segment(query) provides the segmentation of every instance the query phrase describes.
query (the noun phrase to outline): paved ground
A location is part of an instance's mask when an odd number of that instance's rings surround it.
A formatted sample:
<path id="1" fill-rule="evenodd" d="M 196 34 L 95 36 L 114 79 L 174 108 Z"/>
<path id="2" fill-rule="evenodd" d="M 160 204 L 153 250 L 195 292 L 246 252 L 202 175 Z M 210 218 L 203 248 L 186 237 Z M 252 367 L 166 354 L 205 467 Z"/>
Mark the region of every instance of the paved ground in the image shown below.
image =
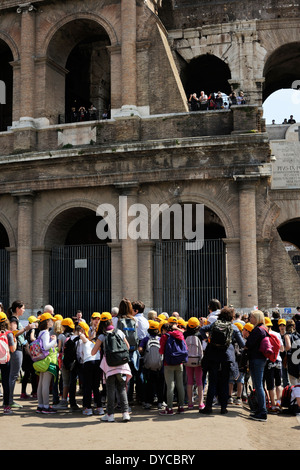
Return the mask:
<path id="1" fill-rule="evenodd" d="M 36 405 L 36 400 L 19 400 L 20 384 L 17 384 L 15 397 L 24 407 L 10 416 L 0 414 L 2 435 L 3 430 L 8 438 L 1 441 L 0 449 L 9 450 L 80 450 L 97 450 L 106 449 L 114 452 L 104 454 L 108 459 L 110 454 L 115 458 L 124 454 L 120 451 L 128 450 L 131 455 L 138 455 L 138 451 L 149 451 L 148 454 L 154 455 L 152 464 L 159 463 L 154 461 L 162 450 L 175 451 L 186 451 L 187 455 L 192 456 L 196 453 L 192 451 L 215 450 L 300 450 L 300 425 L 295 417 L 284 414 L 276 415 L 269 415 L 267 422 L 258 422 L 248 419 L 249 413 L 246 409 L 232 405 L 228 405 L 229 413 L 225 415 L 220 415 L 220 408 L 216 406 L 214 414 L 208 416 L 199 414 L 197 410 L 187 411 L 183 414 L 169 417 L 160 416 L 156 409 L 147 411 L 138 406 L 132 406 L 131 422 L 125 423 L 121 422 L 121 413 L 116 413 L 116 423 L 102 423 L 99 416 L 84 417 L 81 412 L 61 411 L 54 415 L 40 415 L 35 413 Z M 78 404 L 82 404 L 79 396 Z"/>

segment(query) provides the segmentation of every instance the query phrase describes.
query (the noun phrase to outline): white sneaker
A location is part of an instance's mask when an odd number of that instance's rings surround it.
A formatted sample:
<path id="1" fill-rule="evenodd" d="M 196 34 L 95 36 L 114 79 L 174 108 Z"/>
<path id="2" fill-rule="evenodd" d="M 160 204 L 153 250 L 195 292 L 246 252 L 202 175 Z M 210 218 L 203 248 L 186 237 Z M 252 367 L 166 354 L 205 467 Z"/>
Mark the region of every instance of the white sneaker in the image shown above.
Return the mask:
<path id="1" fill-rule="evenodd" d="M 124 412 L 123 415 L 123 422 L 127 422 L 130 421 L 130 416 L 128 412 Z"/>
<path id="2" fill-rule="evenodd" d="M 92 409 L 85 408 L 82 413 L 82 414 L 86 416 L 89 416 L 93 415 Z"/>
<path id="3" fill-rule="evenodd" d="M 101 407 L 97 407 L 99 408 L 94 409 L 94 414 L 97 415 L 104 415 L 104 409 Z"/>
<path id="4" fill-rule="evenodd" d="M 101 419 L 101 421 L 108 422 L 113 422 L 115 421 L 114 416 L 114 414 L 108 415 L 109 414 L 105 414 Z"/>

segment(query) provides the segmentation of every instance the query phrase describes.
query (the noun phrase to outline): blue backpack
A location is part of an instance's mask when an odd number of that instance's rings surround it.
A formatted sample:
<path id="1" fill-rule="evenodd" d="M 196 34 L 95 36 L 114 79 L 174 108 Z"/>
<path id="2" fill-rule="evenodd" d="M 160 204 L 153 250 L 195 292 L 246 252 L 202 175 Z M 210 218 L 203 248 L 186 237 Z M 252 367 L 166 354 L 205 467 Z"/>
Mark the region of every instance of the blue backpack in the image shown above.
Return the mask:
<path id="1" fill-rule="evenodd" d="M 184 340 L 178 339 L 167 333 L 168 338 L 165 345 L 164 355 L 164 359 L 167 365 L 178 365 L 182 363 L 186 363 L 188 360 L 188 351 L 187 346 Z"/>

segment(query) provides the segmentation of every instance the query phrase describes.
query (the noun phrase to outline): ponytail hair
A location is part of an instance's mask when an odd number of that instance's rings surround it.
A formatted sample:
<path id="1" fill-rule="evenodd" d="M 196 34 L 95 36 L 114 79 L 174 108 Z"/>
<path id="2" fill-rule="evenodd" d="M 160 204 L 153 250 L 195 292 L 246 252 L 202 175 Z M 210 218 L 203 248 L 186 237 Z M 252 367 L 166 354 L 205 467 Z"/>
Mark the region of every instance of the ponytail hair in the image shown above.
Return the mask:
<path id="1" fill-rule="evenodd" d="M 19 301 L 21 300 L 16 300 L 12 303 L 11 307 L 9 307 L 7 311 L 7 315 L 9 319 L 16 313 L 17 308 L 22 308 L 24 304 L 24 302 Z"/>

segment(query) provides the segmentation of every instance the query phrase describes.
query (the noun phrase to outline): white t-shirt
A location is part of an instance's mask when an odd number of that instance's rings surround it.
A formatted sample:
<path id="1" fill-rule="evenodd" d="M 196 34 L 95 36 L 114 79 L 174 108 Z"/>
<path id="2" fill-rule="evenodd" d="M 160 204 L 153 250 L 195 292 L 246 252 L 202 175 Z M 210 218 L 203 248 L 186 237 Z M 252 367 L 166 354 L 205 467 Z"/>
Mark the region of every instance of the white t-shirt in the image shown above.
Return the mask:
<path id="1" fill-rule="evenodd" d="M 95 344 L 92 342 L 88 340 L 88 341 L 84 343 L 81 339 L 78 341 L 78 345 L 76 351 L 77 356 L 78 360 L 81 364 L 86 362 L 89 361 L 100 360 L 100 350 L 97 351 L 96 355 L 91 355 L 91 352 Z"/>
<path id="2" fill-rule="evenodd" d="M 281 347 L 283 344 L 282 338 L 280 334 L 281 333 L 276 332 L 272 330 L 271 333 L 278 337 L 280 341 Z M 280 354 L 280 350 L 279 352 L 276 360 L 278 361 L 282 361 L 281 355 Z"/>

